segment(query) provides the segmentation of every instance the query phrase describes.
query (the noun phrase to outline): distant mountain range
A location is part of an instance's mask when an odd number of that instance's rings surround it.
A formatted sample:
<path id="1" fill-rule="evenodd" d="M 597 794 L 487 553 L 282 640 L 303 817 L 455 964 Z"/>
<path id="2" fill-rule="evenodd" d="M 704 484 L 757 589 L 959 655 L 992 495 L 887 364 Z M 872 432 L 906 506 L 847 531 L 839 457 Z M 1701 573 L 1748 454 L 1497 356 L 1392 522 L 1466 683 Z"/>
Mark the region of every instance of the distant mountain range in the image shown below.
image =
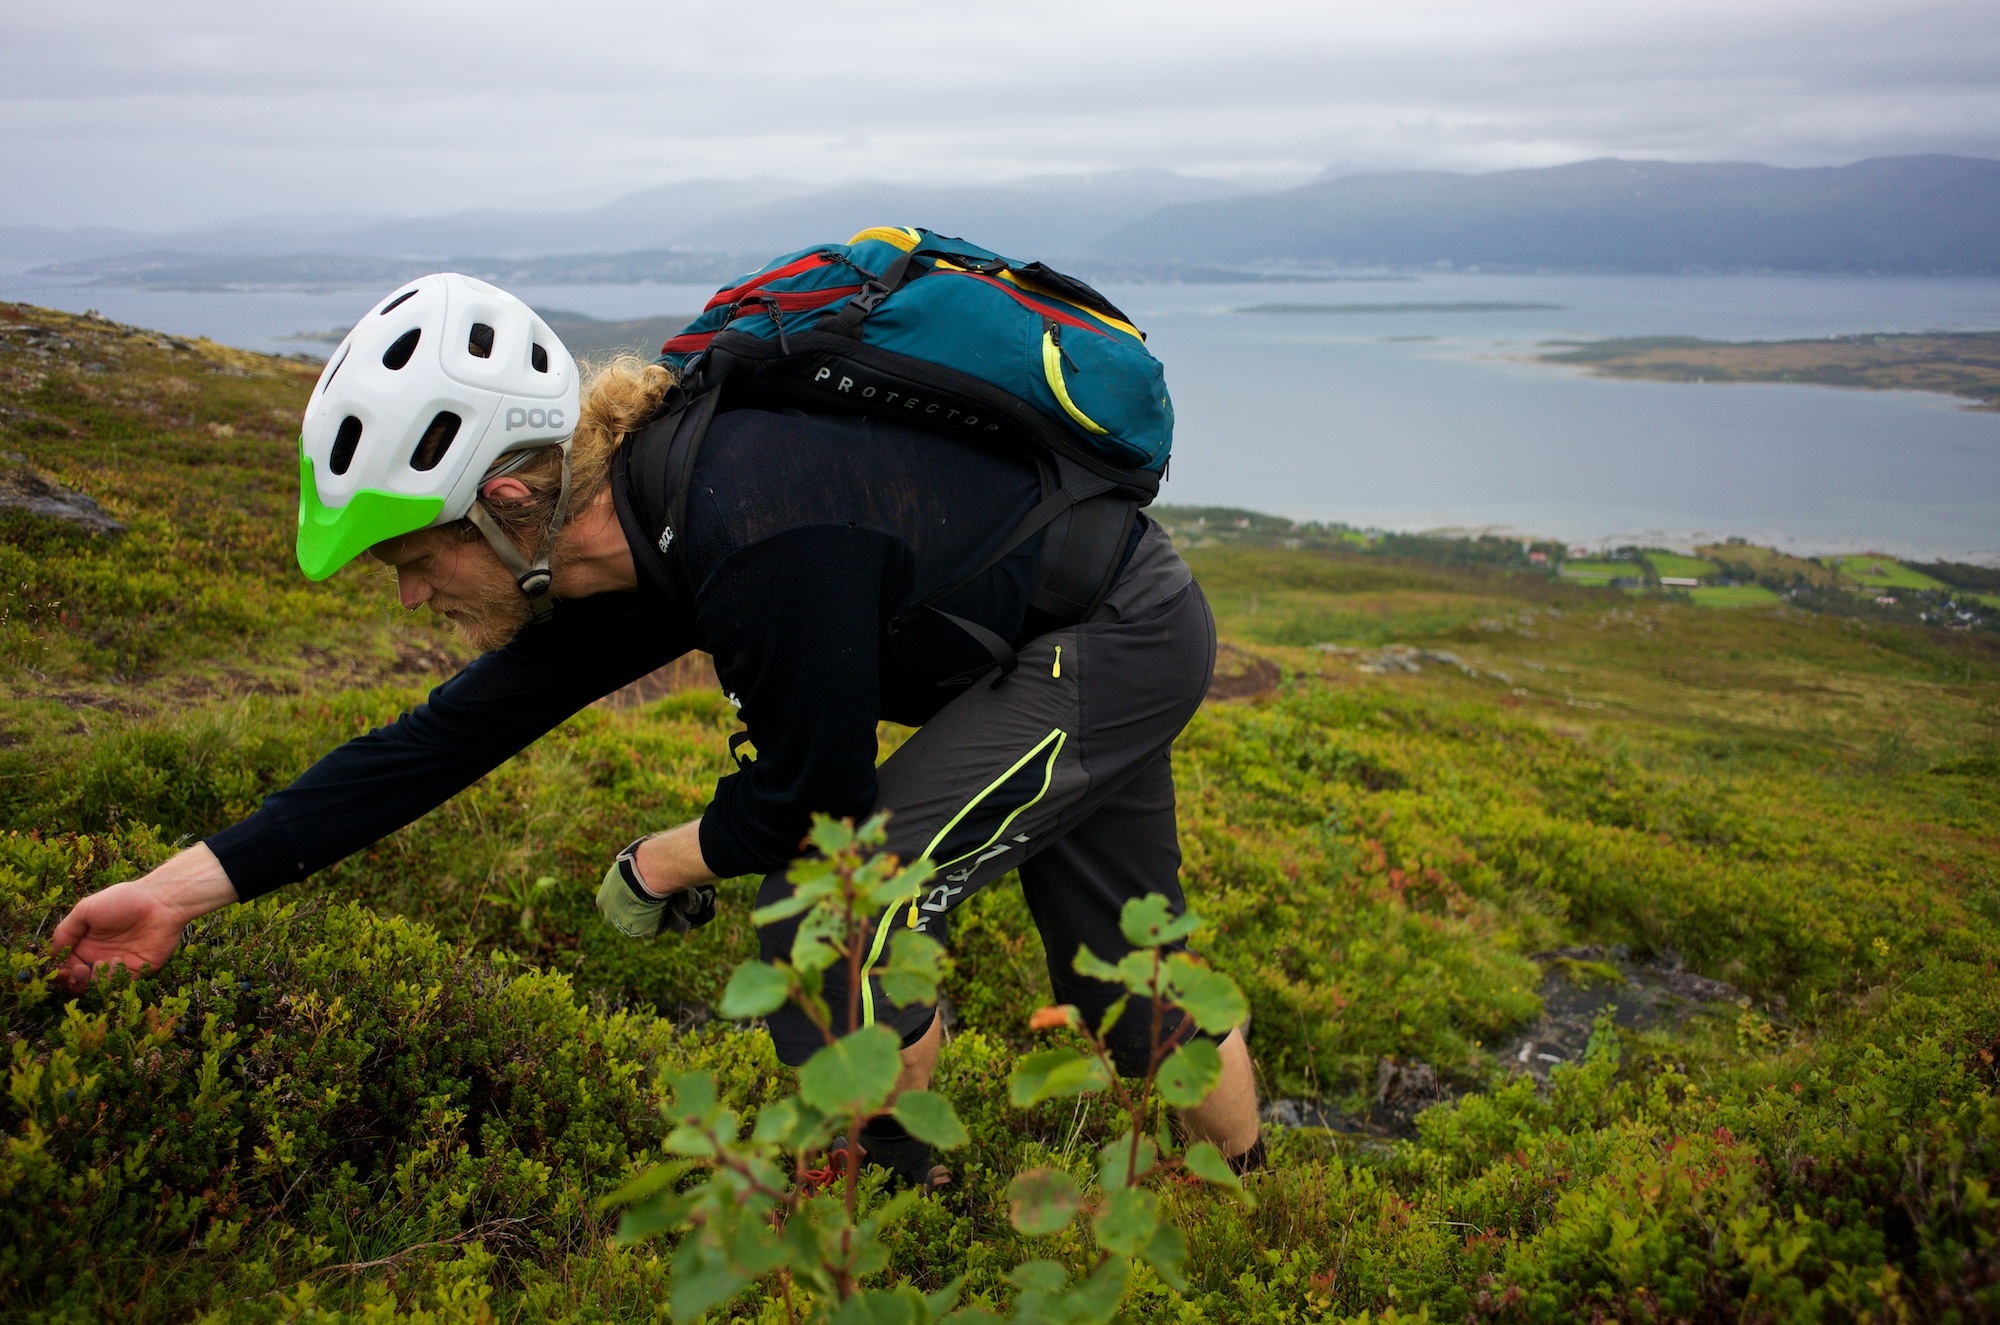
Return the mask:
<path id="1" fill-rule="evenodd" d="M 1406 269 L 1441 266 L 1512 270 L 1661 272 L 1718 271 L 2000 273 L 2000 160 L 1931 155 L 1871 159 L 1840 168 L 1786 169 L 1754 164 L 1684 164 L 1614 160 L 1478 175 L 1424 172 L 1354 175 L 1323 180 L 1279 194 L 1168 206 L 1092 243 L 1092 252 L 1143 262 L 1290 263 Z"/>
<path id="2" fill-rule="evenodd" d="M 876 224 L 914 224 L 975 237 L 988 247 L 1030 253 L 1075 253 L 1091 240 L 1171 204 L 1216 200 L 1242 193 L 1235 185 L 1158 170 L 1129 170 L 1077 176 L 1035 177 L 984 187 L 933 188 L 865 183 L 827 189 L 769 179 L 738 181 L 698 180 L 639 192 L 583 211 L 535 213 L 486 210 L 415 219 L 279 217 L 163 234 L 101 228 L 60 231 L 42 227 L 0 227 L 0 260 L 87 261 L 141 254 L 241 258 L 310 254 L 328 257 L 432 258 L 475 253 L 494 259 L 667 250 L 765 254 L 836 240 Z"/>
<path id="3" fill-rule="evenodd" d="M 1025 258 L 1047 258 L 1098 280 L 1191 280 L 1318 276 L 1439 268 L 1528 271 L 2000 273 L 2000 160 L 1908 155 L 1821 169 L 1607 160 L 1479 175 L 1408 171 L 1327 177 L 1287 191 L 1250 193 L 1223 182 L 1145 169 L 953 189 L 865 183 L 828 190 L 774 180 L 688 182 L 637 193 L 596 208 L 568 213 L 471 212 L 426 219 L 286 217 L 170 234 L 0 226 L 0 260 L 54 262 L 38 271 L 70 279 L 179 288 L 377 286 L 444 264 L 513 282 L 706 282 L 731 276 L 778 252 L 834 240 L 873 224 L 917 224 Z"/>

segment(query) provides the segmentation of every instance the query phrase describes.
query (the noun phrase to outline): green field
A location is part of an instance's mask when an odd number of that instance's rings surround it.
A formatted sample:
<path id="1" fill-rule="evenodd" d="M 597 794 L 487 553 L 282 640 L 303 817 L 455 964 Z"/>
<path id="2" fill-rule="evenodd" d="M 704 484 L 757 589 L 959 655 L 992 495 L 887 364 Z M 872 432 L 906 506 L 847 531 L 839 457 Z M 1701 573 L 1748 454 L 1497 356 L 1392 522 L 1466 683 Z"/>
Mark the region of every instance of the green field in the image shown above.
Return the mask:
<path id="1" fill-rule="evenodd" d="M 1174 750 L 1185 875 L 1203 953 L 1249 995 L 1249 1040 L 1265 1099 L 1284 1102 L 1251 1208 L 1169 1179 L 1150 1196 L 1190 1245 L 1180 1290 L 1139 1267 L 1120 1311 L 1128 1322 L 1976 1321 L 2000 1316 L 2000 654 L 1990 635 L 1799 611 L 1719 612 L 1483 563 L 1187 539 L 1189 559 L 1216 609 L 1231 687 L 1205 704 Z M 685 940 L 632 943 L 599 921 L 589 899 L 611 853 L 640 832 L 696 815 L 728 761 L 734 710 L 712 689 L 588 709 L 421 821 L 279 896 L 205 918 L 165 969 L 69 997 L 51 982 L 47 934 L 70 902 L 241 816 L 335 743 L 397 717 L 467 656 L 366 565 L 311 586 L 292 564 L 298 413 L 316 368 L 39 311 L 1 305 L 0 445 L 98 498 L 129 530 L 120 540 L 76 538 L 20 517 L 0 522 L 0 904 L 10 1091 L 0 1101 L 0 1316 L 20 1321 L 656 1321 L 702 1266 L 675 1257 L 678 1229 L 628 1245 L 601 1198 L 664 1154 L 672 1074 L 706 1069 L 747 1129 L 792 1085 L 759 1031 L 715 1012 L 731 968 L 755 954 L 752 880 L 724 883 L 718 921 Z M 1013 1175 L 1053 1167 L 1095 1194 L 1096 1152 L 1112 1125 L 1096 1099 L 1011 1107 L 1009 1073 L 1043 1042 L 1025 1021 L 1048 997 L 1041 950 L 1017 885 L 982 892 L 955 915 L 946 981 L 957 1019 L 936 1083 L 968 1124 L 952 1188 L 909 1207 L 869 1276 L 1001 1314 L 1033 1298 L 1024 1286 L 1098 1264 L 1086 1216 L 1031 1237 L 1009 1221 Z M 767 1280 L 706 1319 L 781 1325 L 800 1304 Z M 1398 1107 L 1377 1082 L 1436 1081 Z M 1060 1294 L 1042 1319 L 1084 1310 Z"/>
<path id="2" fill-rule="evenodd" d="M 1751 584 L 1727 586 L 1702 586 L 1689 591 L 1696 606 L 1711 607 L 1751 607 L 1779 605 L 1784 601 L 1776 592 L 1762 585 Z"/>
<path id="3" fill-rule="evenodd" d="M 1643 579 L 1646 569 L 1634 561 L 1569 561 L 1562 564 L 1559 573 L 1562 578 L 1603 582 L 1616 578 Z"/>
<path id="4" fill-rule="evenodd" d="M 1886 556 L 1866 554 L 1843 556 L 1833 560 L 1839 573 L 1857 584 L 1874 589 L 1906 589 L 1939 590 L 1948 588 L 1942 582 Z"/>
<path id="5" fill-rule="evenodd" d="M 1646 561 L 1656 576 L 1661 577 L 1703 579 L 1716 575 L 1720 569 L 1713 563 L 1705 559 L 1670 553 L 1649 551 L 1645 555 Z"/>

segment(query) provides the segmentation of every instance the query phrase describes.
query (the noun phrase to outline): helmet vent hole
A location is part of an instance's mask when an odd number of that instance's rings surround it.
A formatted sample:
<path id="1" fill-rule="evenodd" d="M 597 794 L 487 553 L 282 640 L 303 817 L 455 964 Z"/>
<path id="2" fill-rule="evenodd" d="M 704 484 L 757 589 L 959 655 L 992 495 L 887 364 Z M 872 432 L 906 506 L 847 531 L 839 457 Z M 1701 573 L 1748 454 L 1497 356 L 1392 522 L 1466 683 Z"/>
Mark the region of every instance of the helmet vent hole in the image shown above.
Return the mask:
<path id="1" fill-rule="evenodd" d="M 382 355 L 382 365 L 392 370 L 399 370 L 406 366 L 413 354 L 420 339 L 421 333 L 420 329 L 413 328 L 396 339 Z"/>
<path id="2" fill-rule="evenodd" d="M 541 344 L 534 344 L 531 349 L 531 365 L 534 371 L 544 373 L 549 371 L 548 351 Z"/>
<path id="3" fill-rule="evenodd" d="M 340 424 L 329 456 L 329 468 L 334 475 L 344 475 L 352 463 L 364 428 L 361 421 L 357 416 L 347 415 Z"/>
<path id="4" fill-rule="evenodd" d="M 468 341 L 468 352 L 474 357 L 484 359 L 491 358 L 495 333 L 493 327 L 484 323 L 474 323 L 471 328 Z"/>
<path id="5" fill-rule="evenodd" d="M 351 347 L 343 352 L 327 373 L 324 381 L 321 385 L 322 395 L 329 388 L 332 381 L 344 364 L 346 358 L 351 351 Z"/>
<path id="6" fill-rule="evenodd" d="M 458 414 L 448 411 L 439 411 L 428 425 L 412 454 L 409 465 L 417 471 L 430 471 L 440 463 L 459 431 L 462 421 Z"/>
<path id="7" fill-rule="evenodd" d="M 419 291 L 419 287 L 413 287 L 392 300 L 380 310 L 380 315 L 385 315 L 416 295 Z"/>

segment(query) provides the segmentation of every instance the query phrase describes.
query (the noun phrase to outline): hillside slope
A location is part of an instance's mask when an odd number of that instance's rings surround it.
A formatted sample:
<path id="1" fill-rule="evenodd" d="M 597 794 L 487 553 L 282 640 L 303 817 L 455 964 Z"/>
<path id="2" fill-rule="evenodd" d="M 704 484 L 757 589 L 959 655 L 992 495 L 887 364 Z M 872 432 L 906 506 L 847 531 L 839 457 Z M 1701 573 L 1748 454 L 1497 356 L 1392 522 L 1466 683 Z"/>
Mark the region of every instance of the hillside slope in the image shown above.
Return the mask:
<path id="1" fill-rule="evenodd" d="M 1710 612 L 1479 565 L 1223 544 L 1189 551 L 1226 638 L 1220 684 L 1175 750 L 1187 881 L 1209 958 L 1245 986 L 1275 1160 L 1250 1211 L 1175 1184 L 1158 1195 L 1193 1247 L 1183 1294 L 1142 1273 L 1125 1314 L 1142 1321 L 1977 1319 L 2000 1310 L 2000 990 L 2000 658 L 1976 637 L 1779 611 Z M 0 911 L 11 1090 L 0 1104 L 0 1300 L 24 1320 L 657 1320 L 672 1273 L 661 1245 L 618 1246 L 595 1200 L 660 1153 L 667 1074 L 704 1067 L 748 1123 L 784 1082 L 760 1032 L 714 1018 L 720 982 L 753 950 L 751 880 L 725 883 L 720 919 L 685 942 L 629 943 L 595 918 L 589 895 L 610 853 L 636 834 L 696 814 L 728 760 L 729 704 L 696 683 L 642 703 L 594 705 L 419 823 L 283 895 L 204 920 L 165 970 L 68 999 L 49 981 L 48 929 L 70 901 L 241 815 L 337 741 L 396 717 L 465 656 L 362 565 L 312 587 L 290 566 L 296 412 L 312 378 L 300 365 L 14 305 L 0 310 L 0 448 L 96 498 L 127 530 L 116 538 L 0 518 Z M 1007 1222 L 1007 1181 L 1034 1164 L 1088 1176 L 1103 1110 L 1007 1106 L 1005 1080 L 1048 989 L 1020 889 L 1005 883 L 957 913 L 948 983 L 956 1014 L 939 1081 L 972 1129 L 955 1186 L 901 1223 L 885 1275 L 997 1310 L 1015 1297 L 1009 1267 L 1036 1256 L 1080 1269 L 1090 1244 L 1069 1232 L 1027 1239 Z M 752 1294 L 716 1317 L 773 1322 L 784 1304 Z"/>

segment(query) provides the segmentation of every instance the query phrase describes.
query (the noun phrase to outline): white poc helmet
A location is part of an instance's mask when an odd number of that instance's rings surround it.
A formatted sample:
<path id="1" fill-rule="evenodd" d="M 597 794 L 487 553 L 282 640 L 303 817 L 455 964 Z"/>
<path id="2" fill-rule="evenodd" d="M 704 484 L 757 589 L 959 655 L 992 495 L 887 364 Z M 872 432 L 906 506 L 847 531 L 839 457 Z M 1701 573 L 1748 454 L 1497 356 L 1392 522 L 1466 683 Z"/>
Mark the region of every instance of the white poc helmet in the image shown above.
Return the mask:
<path id="1" fill-rule="evenodd" d="M 471 517 L 540 611 L 546 606 L 548 552 L 568 508 L 568 446 L 579 412 L 579 374 L 574 359 L 546 323 L 520 299 L 487 283 L 454 272 L 424 276 L 398 289 L 362 318 L 328 359 L 305 414 L 301 440 L 301 493 L 296 555 L 307 577 L 322 581 L 369 547 L 389 538 Z M 523 557 L 476 502 L 479 487 L 501 457 L 551 446 L 563 447 L 564 481 L 552 528 L 533 561 Z"/>

